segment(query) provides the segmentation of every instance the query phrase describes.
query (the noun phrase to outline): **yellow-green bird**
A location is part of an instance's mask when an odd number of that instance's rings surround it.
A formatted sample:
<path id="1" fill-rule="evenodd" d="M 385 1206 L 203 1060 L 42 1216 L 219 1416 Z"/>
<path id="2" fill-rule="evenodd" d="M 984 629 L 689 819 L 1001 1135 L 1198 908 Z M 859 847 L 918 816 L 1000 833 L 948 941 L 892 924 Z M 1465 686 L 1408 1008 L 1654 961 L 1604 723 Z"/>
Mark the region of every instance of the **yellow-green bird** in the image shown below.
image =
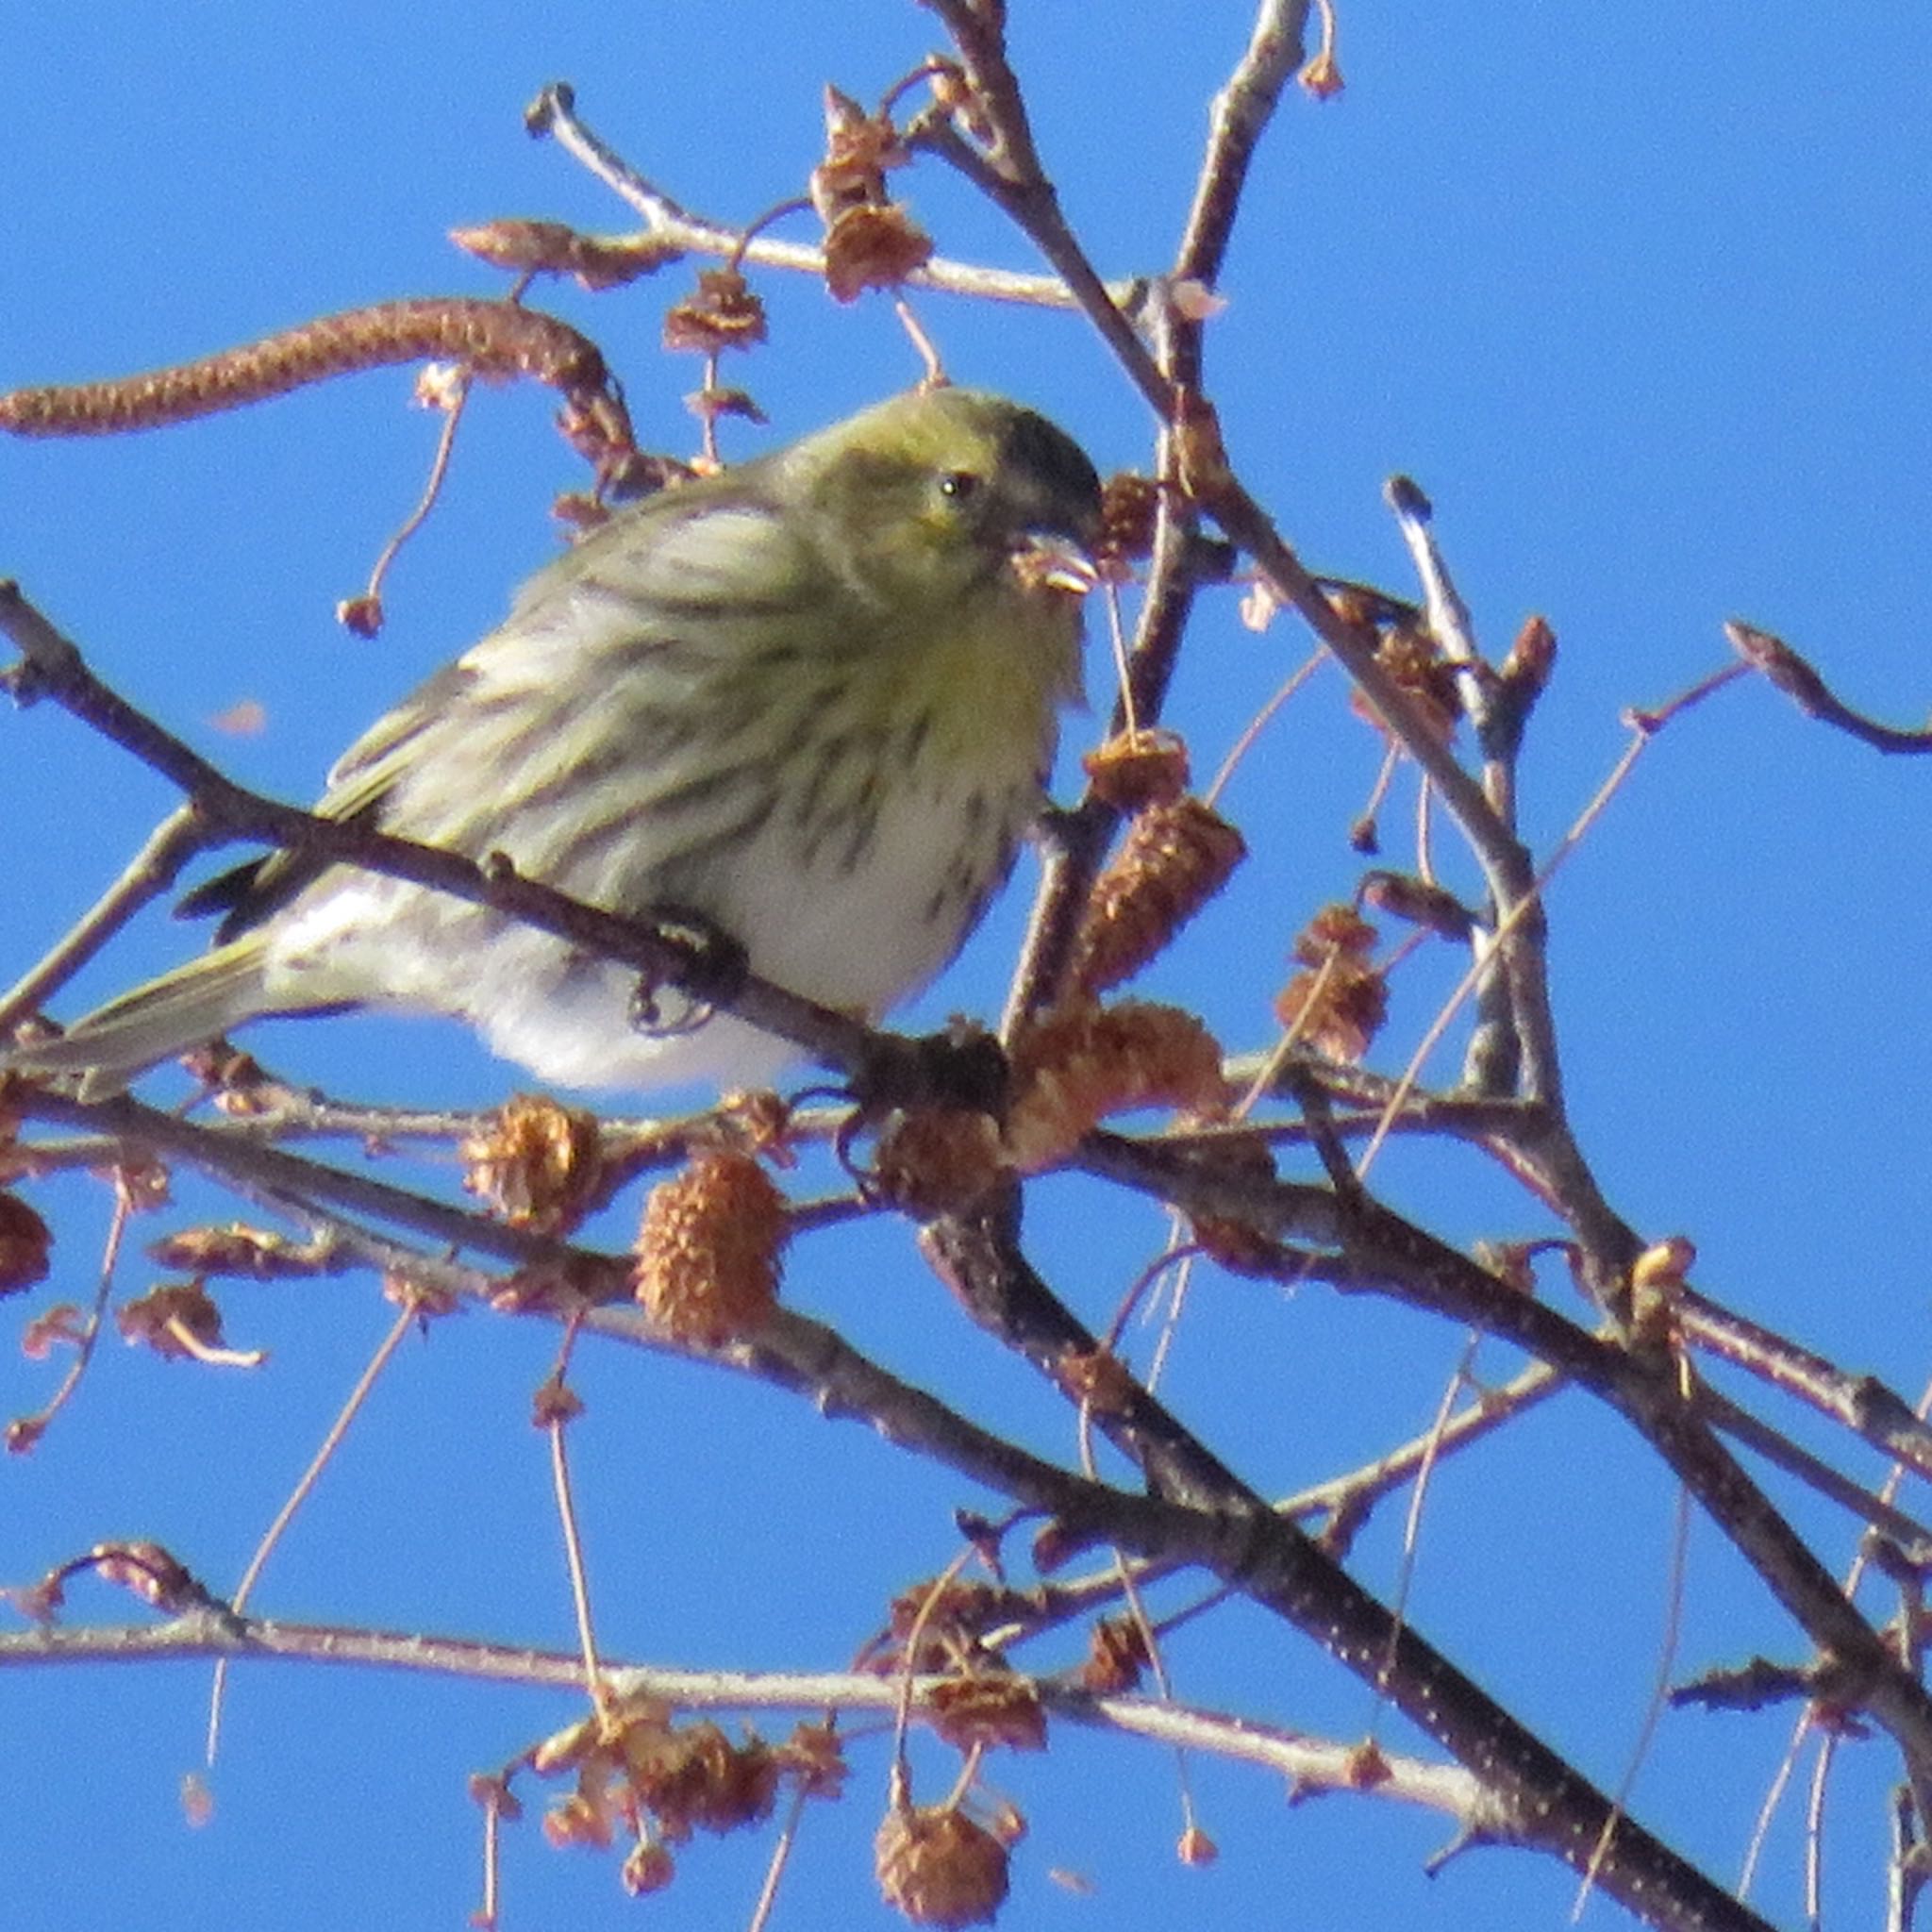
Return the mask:
<path id="1" fill-rule="evenodd" d="M 622 915 L 691 912 L 742 945 L 752 971 L 799 994 L 875 1018 L 949 962 L 979 917 L 1041 804 L 1061 708 L 1080 695 L 1081 598 L 1099 520 L 1099 482 L 1082 449 L 1046 419 L 1001 396 L 952 388 L 900 396 L 724 475 L 669 490 L 622 511 L 525 585 L 506 622 L 376 723 L 336 765 L 318 810 L 478 858 L 501 851 L 523 874 Z M 637 1018 L 637 974 L 473 903 L 349 866 L 276 853 L 201 887 L 183 909 L 226 913 L 211 952 L 127 993 L 2 1065 L 85 1074 L 83 1093 L 101 1093 L 253 1018 L 385 1006 L 457 1016 L 543 1080 L 579 1088 L 769 1081 L 796 1050 L 726 1013 L 668 1030 Z"/>

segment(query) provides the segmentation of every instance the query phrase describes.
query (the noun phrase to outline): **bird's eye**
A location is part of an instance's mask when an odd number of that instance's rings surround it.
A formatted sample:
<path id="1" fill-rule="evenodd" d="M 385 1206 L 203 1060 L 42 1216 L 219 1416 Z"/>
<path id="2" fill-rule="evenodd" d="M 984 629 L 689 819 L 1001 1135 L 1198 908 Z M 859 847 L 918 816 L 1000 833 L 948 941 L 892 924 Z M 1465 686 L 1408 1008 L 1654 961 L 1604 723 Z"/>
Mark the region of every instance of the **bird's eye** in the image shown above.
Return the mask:
<path id="1" fill-rule="evenodd" d="M 962 470 L 946 473 L 940 478 L 939 488 L 941 495 L 958 504 L 963 504 L 976 493 L 984 479 L 976 473 Z"/>

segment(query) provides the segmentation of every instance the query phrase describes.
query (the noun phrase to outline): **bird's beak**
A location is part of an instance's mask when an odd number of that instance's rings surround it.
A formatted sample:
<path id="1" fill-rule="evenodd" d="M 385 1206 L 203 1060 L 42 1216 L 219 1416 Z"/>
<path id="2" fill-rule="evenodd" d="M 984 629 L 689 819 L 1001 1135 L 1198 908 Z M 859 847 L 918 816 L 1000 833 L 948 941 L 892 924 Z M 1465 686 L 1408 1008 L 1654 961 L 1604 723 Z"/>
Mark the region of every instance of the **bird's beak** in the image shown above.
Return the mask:
<path id="1" fill-rule="evenodd" d="M 1083 546 L 1060 531 L 1035 529 L 1023 532 L 1009 558 L 1016 578 L 1026 590 L 1047 590 L 1084 598 L 1098 583 L 1098 573 L 1093 560 Z"/>

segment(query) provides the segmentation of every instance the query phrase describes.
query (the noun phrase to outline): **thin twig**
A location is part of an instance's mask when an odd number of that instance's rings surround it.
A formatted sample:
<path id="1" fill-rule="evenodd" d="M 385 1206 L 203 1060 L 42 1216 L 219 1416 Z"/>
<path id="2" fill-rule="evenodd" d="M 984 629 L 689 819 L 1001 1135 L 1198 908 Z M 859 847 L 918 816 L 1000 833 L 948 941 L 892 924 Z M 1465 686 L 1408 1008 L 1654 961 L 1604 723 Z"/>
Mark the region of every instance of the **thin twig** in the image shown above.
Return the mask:
<path id="1" fill-rule="evenodd" d="M 139 910 L 172 889 L 183 867 L 209 843 L 208 828 L 194 805 L 178 806 L 155 830 L 117 880 L 62 939 L 0 999 L 0 1041 L 4 1041 L 15 1024 L 67 984 Z"/>
<path id="2" fill-rule="evenodd" d="M 1847 1372 L 1827 1359 L 1724 1307 L 1707 1295 L 1687 1287 L 1679 1291 L 1677 1323 L 1686 1342 L 1730 1362 L 1813 1407 L 1924 1478 L 1932 1479 L 1932 1430 L 1901 1396 L 1873 1375 Z"/>
<path id="3" fill-rule="evenodd" d="M 822 248 L 760 237 L 742 248 L 742 230 L 691 213 L 618 156 L 575 112 L 575 91 L 561 82 L 546 88 L 525 114 L 532 135 L 550 138 L 642 217 L 648 232 L 670 249 L 801 273 L 824 279 L 826 258 Z M 987 300 L 1058 309 L 1077 309 L 1079 302 L 1059 278 L 984 267 L 937 257 L 907 276 L 907 285 Z M 1147 284 L 1143 278 L 1107 284 L 1108 298 L 1129 314 L 1145 299 Z"/>
<path id="4" fill-rule="evenodd" d="M 1725 623 L 1724 635 L 1744 660 L 1788 696 L 1804 714 L 1843 731 L 1883 753 L 1917 755 L 1932 752 L 1932 728 L 1904 729 L 1883 724 L 1848 707 L 1833 693 L 1814 667 L 1779 638 L 1739 620 Z"/>
<path id="5" fill-rule="evenodd" d="M 1210 107 L 1208 139 L 1173 274 L 1212 288 L 1220 278 L 1255 153 L 1274 113 L 1287 82 L 1304 58 L 1307 7 L 1305 0 L 1261 0 L 1245 50 Z M 1198 325 L 1174 316 L 1168 324 L 1164 344 L 1166 375 L 1176 384 L 1197 391 L 1201 386 L 1201 332 Z"/>
<path id="6" fill-rule="evenodd" d="M 147 1106 L 125 1093 L 89 1104 L 47 1091 L 16 1084 L 8 1103 L 24 1120 L 49 1120 L 102 1131 L 122 1146 L 181 1158 L 230 1183 L 258 1184 L 294 1201 L 333 1204 L 412 1229 L 452 1245 L 483 1251 L 518 1264 L 541 1267 L 601 1265 L 609 1259 L 361 1174 L 346 1172 L 265 1143 L 259 1137 L 205 1126 Z"/>
<path id="7" fill-rule="evenodd" d="M 1102 1132 L 1084 1142 L 1077 1164 L 1191 1211 L 1238 1219 L 1259 1236 L 1333 1241 L 1334 1255 L 1297 1259 L 1293 1278 L 1325 1279 L 1340 1288 L 1389 1293 L 1524 1347 L 1612 1406 L 1644 1436 L 1819 1647 L 1840 1659 L 1860 1684 L 1863 1706 L 1894 1734 L 1911 1762 L 1932 1766 L 1932 1695 L 1896 1662 L 1810 1548 L 1717 1440 L 1677 1387 L 1670 1364 L 1591 1337 L 1541 1304 L 1517 1292 L 1429 1233 L 1362 1196 L 1347 1203 L 1305 1184 L 1186 1170 Z"/>
<path id="8" fill-rule="evenodd" d="M 383 1372 L 418 1320 L 418 1310 L 408 1300 L 369 1359 L 308 1463 L 253 1552 L 226 1608 L 239 1618 L 275 1549 L 313 1491 Z M 216 1762 L 229 1659 L 218 1658 L 210 1690 L 209 1711 L 205 1744 L 205 1762 L 211 1767 Z"/>
<path id="9" fill-rule="evenodd" d="M 1902 1548 L 1932 1557 L 1932 1527 L 1857 1483 L 1717 1391 L 1701 1383 L 1694 1391 L 1697 1407 L 1712 1425 L 1897 1542 Z"/>
<path id="10" fill-rule="evenodd" d="M 581 1314 L 575 1311 L 566 1320 L 558 1359 L 539 1394 L 539 1410 L 549 1442 L 553 1493 L 565 1557 L 575 1623 L 578 1637 L 585 1692 L 595 1706 L 603 1694 L 603 1678 L 592 1617 L 587 1564 L 569 1463 L 567 1431 L 581 1407 L 566 1381 L 571 1354 L 581 1326 Z"/>

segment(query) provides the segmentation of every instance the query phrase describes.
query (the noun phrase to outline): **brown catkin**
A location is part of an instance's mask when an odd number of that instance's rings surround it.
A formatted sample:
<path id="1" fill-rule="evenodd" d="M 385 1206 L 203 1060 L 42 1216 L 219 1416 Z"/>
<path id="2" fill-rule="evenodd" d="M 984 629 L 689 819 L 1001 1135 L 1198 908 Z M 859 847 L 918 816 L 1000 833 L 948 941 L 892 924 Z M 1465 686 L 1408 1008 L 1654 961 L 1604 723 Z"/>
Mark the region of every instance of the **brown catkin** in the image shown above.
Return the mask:
<path id="1" fill-rule="evenodd" d="M 488 375 L 528 375 L 574 395 L 592 395 L 612 404 L 608 368 L 595 342 L 554 317 L 498 301 L 463 297 L 429 297 L 392 302 L 344 311 L 203 358 L 135 375 L 90 383 L 17 390 L 0 396 L 0 428 L 21 436 L 111 434 L 178 422 L 266 399 L 314 382 L 358 370 L 437 358 L 463 360 Z"/>
<path id="2" fill-rule="evenodd" d="M 1096 994 L 1126 980 L 1151 961 L 1223 887 L 1247 853 L 1240 833 L 1197 797 L 1184 796 L 1170 803 L 1151 805 L 1136 814 L 1119 853 L 1093 884 L 1074 947 L 1072 972 L 1074 986 L 1083 993 Z"/>
<path id="3" fill-rule="evenodd" d="M 788 1227 L 784 1196 L 756 1159 L 738 1151 L 719 1150 L 699 1153 L 683 1172 L 656 1187 L 648 1197 L 636 1246 L 633 1293 L 654 1322 L 680 1340 L 713 1347 L 756 1331 L 776 1302 L 780 1252 Z"/>

